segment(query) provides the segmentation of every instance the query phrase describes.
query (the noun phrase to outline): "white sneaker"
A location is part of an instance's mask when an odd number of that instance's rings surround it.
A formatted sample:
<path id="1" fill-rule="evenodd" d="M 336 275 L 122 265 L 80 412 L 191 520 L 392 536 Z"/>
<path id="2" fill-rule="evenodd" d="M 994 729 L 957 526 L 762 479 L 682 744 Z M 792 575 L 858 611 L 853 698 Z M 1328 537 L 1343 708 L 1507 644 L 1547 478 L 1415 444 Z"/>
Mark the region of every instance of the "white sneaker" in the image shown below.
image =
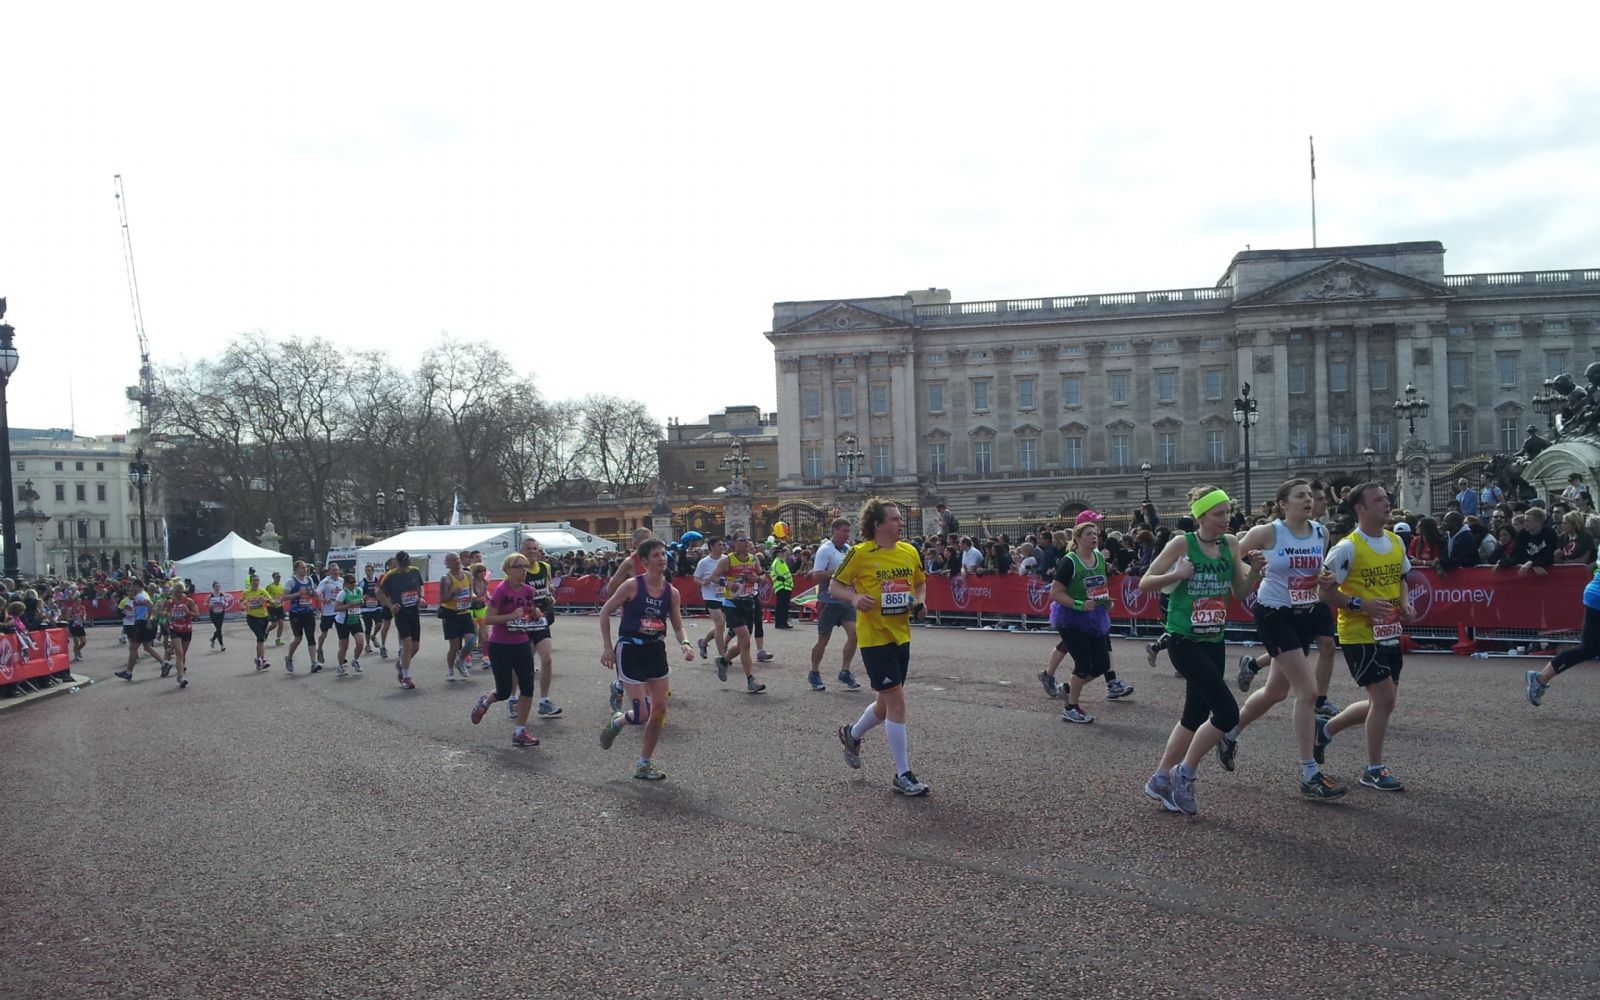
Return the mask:
<path id="1" fill-rule="evenodd" d="M 909 797 L 921 796 L 927 794 L 930 790 L 929 786 L 919 781 L 910 770 L 896 776 L 893 783 L 895 790 Z"/>
<path id="2" fill-rule="evenodd" d="M 1094 717 L 1083 711 L 1078 706 L 1069 706 L 1063 710 L 1061 717 L 1062 721 L 1083 724 L 1090 724 L 1094 722 Z"/>

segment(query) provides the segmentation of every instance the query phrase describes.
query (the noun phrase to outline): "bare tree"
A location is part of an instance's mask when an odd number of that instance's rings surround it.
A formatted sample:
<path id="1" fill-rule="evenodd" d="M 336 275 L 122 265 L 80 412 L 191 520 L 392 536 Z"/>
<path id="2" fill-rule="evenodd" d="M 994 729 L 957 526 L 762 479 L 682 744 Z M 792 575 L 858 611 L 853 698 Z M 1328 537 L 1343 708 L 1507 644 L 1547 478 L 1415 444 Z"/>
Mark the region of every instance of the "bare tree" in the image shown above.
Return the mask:
<path id="1" fill-rule="evenodd" d="M 653 490 L 658 468 L 657 445 L 665 433 L 641 402 L 607 395 L 594 394 L 586 397 L 579 403 L 585 448 L 583 463 L 587 475 L 617 495 L 636 495 Z"/>

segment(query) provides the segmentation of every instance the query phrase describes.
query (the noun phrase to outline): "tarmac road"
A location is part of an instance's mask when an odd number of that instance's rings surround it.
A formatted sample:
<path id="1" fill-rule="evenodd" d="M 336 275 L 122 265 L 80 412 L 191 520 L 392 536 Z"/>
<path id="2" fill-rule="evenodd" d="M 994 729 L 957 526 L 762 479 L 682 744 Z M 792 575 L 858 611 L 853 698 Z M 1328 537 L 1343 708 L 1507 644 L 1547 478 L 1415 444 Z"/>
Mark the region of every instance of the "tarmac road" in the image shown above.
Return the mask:
<path id="1" fill-rule="evenodd" d="M 1537 710 L 1522 695 L 1524 661 L 1415 655 L 1407 663 L 1387 759 L 1409 790 L 1387 795 L 1354 786 L 1365 754 L 1359 729 L 1331 746 L 1329 773 L 1353 786 L 1342 803 L 1302 801 L 1286 704 L 1247 732 L 1234 775 L 1208 760 L 1200 771 L 1198 818 L 1165 814 L 1139 791 L 1178 712 L 1182 686 L 1165 664 L 1151 672 L 1137 644 L 1118 642 L 1116 666 L 1138 693 L 1109 705 L 1098 681 L 1085 691 L 1094 726 L 1065 725 L 1034 679 L 1055 637 L 919 628 L 908 689 L 912 768 L 935 789 L 925 800 L 897 797 L 881 729 L 867 737 L 862 770 L 847 770 L 832 730 L 857 718 L 868 694 L 804 686 L 811 629 L 767 633 L 777 661 L 757 669 L 769 692 L 751 697 L 703 662 L 674 666 L 674 696 L 658 762 L 670 778 L 649 784 L 631 779 L 639 732 L 626 730 L 609 753 L 598 746 L 607 682 L 593 616 L 557 619 L 555 695 L 566 715 L 534 725 L 542 746 L 516 749 L 501 705 L 475 728 L 466 714 L 489 676 L 445 684 L 438 624 L 427 618 L 415 692 L 397 688 L 392 663 L 369 657 L 361 677 L 298 673 L 254 672 L 244 627 L 230 623 L 228 653 L 210 653 L 200 632 L 184 692 L 146 661 L 131 684 L 110 677 L 125 654 L 108 630 L 96 630 L 81 670 L 100 684 L 0 714 L 0 997 L 742 997 L 1321 996 L 1590 997 L 1599 996 L 1596 741 L 1600 678 L 1592 664 L 1565 674 Z M 1332 696 L 1342 704 L 1355 694 L 1340 661 Z"/>

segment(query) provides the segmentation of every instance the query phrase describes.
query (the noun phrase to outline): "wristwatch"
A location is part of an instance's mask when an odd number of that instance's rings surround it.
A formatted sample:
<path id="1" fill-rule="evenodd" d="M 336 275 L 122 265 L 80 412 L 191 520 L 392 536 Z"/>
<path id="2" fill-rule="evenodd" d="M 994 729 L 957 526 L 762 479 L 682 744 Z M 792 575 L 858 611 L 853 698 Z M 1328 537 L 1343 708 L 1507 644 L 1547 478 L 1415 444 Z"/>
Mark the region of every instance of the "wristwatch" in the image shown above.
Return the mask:
<path id="1" fill-rule="evenodd" d="M 1355 597 L 1356 598 L 1351 598 L 1348 604 L 1348 610 L 1355 612 L 1361 612 L 1363 603 L 1361 598 Z"/>

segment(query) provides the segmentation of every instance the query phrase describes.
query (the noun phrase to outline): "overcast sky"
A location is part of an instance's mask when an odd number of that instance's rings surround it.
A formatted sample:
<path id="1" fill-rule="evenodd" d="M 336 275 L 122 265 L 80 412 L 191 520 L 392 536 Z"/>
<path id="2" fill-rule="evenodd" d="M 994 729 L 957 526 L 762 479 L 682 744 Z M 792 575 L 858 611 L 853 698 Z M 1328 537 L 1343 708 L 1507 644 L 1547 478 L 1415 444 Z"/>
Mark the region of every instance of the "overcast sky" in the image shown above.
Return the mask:
<path id="1" fill-rule="evenodd" d="M 137 360 L 112 177 L 124 175 L 147 330 L 158 365 L 208 356 L 241 332 L 318 336 L 352 348 L 384 347 L 405 367 L 441 337 L 496 344 L 552 398 L 606 390 L 643 399 L 657 416 L 697 420 L 727 404 L 776 405 L 768 330 L 773 301 L 879 295 L 938 285 L 962 300 L 1212 285 L 1238 249 L 1309 246 L 1307 135 L 1316 134 L 1320 244 L 1442 239 L 1449 273 L 1600 265 L 1600 72 L 1581 10 L 1463 4 L 1199 6 L 1099 15 L 1070 4 L 344 4 L 226 5 L 13 5 L 6 15 L 0 182 L 0 285 L 23 359 L 10 387 L 11 424 L 119 433 L 134 421 L 121 389 L 136 380 Z"/>

